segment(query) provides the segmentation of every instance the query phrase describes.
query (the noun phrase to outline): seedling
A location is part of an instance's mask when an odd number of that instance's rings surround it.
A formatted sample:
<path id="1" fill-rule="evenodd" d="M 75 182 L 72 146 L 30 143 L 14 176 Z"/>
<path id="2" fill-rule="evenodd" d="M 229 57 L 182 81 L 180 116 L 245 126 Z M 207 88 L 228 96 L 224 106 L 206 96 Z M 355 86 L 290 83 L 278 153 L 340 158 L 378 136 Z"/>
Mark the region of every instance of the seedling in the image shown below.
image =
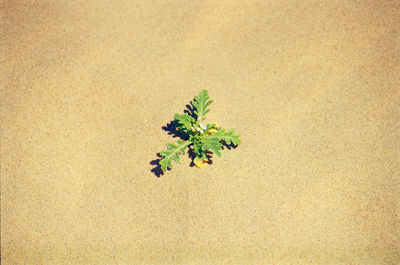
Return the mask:
<path id="1" fill-rule="evenodd" d="M 174 119 L 172 123 L 175 127 L 177 131 L 185 136 L 186 141 L 178 139 L 177 144 L 167 143 L 167 149 L 159 153 L 164 157 L 159 163 L 163 172 L 172 167 L 171 161 L 179 162 L 181 154 L 185 154 L 186 147 L 194 153 L 193 163 L 199 168 L 204 168 L 204 163 L 210 161 L 210 154 L 214 153 L 220 158 L 223 145 L 231 145 L 236 146 L 240 144 L 240 135 L 235 133 L 234 128 L 227 131 L 218 126 L 218 123 L 206 124 L 204 123 L 206 114 L 210 111 L 209 106 L 213 101 L 209 99 L 207 90 L 203 90 L 193 99 L 192 104 L 193 108 L 190 114 L 186 113 L 182 114 L 175 114 Z"/>

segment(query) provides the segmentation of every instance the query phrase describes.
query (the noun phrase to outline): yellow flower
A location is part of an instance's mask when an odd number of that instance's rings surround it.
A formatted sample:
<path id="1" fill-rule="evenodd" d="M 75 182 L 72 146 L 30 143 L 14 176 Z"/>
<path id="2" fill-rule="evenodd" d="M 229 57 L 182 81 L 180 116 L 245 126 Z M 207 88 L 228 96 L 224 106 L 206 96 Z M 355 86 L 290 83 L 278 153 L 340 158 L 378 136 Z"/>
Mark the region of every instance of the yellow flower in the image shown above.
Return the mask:
<path id="1" fill-rule="evenodd" d="M 202 168 L 204 167 L 204 164 L 202 159 L 198 159 L 197 156 L 193 161 L 196 166 L 201 169 Z"/>
<path id="2" fill-rule="evenodd" d="M 218 132 L 218 130 L 212 128 L 208 130 L 207 133 L 210 134 L 216 132 Z"/>
<path id="3" fill-rule="evenodd" d="M 206 132 L 209 134 L 213 133 L 218 132 L 218 130 L 213 128 L 210 129 Z M 216 122 L 212 123 L 217 127 L 219 127 L 219 124 Z"/>

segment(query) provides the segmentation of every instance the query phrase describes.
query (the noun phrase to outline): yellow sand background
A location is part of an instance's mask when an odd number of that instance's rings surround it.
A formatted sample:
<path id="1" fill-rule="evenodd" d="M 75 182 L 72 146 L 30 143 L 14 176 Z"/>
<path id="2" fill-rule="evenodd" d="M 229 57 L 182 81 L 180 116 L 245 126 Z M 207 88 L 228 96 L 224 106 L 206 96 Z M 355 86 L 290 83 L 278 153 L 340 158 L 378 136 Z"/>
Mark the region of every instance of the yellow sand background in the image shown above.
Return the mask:
<path id="1" fill-rule="evenodd" d="M 217 1 L 176 0 L 172 1 L 39 1 L 17 0 L 0 2 L 1 16 L 1 256 L 3 264 L 400 264 L 399 247 L 399 121 L 400 5 L 398 1 Z M 209 166 L 201 170 L 190 166 L 190 159 L 186 156 L 167 173 L 158 178 L 153 174 L 151 162 L 167 143 L 178 140 L 161 129 L 204 87 L 214 101 L 207 119 L 227 128 L 235 127 L 242 136 L 242 143 L 237 149 L 227 150 Z"/>

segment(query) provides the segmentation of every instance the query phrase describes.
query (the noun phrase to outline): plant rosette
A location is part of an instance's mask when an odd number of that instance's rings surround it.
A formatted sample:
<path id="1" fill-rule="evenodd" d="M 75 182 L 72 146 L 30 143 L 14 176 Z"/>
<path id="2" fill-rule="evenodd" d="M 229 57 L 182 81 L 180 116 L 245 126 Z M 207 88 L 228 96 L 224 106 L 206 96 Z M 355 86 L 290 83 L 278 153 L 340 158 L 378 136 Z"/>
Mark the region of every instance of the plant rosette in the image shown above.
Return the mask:
<path id="1" fill-rule="evenodd" d="M 210 124 L 205 124 L 205 116 L 210 111 L 209 106 L 213 102 L 209 97 L 207 90 L 202 90 L 194 99 L 192 102 L 193 109 L 191 115 L 187 113 L 179 114 L 174 114 L 174 119 L 172 123 L 178 132 L 182 133 L 187 136 L 186 141 L 178 140 L 177 144 L 167 143 L 167 149 L 159 153 L 164 157 L 159 163 L 163 172 L 164 172 L 172 168 L 172 161 L 180 162 L 180 155 L 185 154 L 186 148 L 190 148 L 193 152 L 195 156 L 192 162 L 199 168 L 203 168 L 205 163 L 209 161 L 210 155 L 211 153 L 215 153 L 220 158 L 223 145 L 232 145 L 236 147 L 240 144 L 240 135 L 235 133 L 235 129 L 226 130 L 220 127 L 217 122 Z"/>

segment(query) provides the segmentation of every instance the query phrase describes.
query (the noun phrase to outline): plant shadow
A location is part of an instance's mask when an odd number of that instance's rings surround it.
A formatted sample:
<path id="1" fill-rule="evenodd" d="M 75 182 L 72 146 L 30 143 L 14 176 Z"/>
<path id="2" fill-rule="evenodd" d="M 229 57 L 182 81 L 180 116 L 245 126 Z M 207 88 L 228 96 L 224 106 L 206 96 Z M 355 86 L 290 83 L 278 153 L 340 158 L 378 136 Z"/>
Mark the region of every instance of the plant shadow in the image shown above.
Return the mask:
<path id="1" fill-rule="evenodd" d="M 165 126 L 160 127 L 165 131 L 168 132 L 168 135 L 172 135 L 174 138 L 178 137 L 185 141 L 189 139 L 189 136 L 186 134 L 182 132 L 181 132 L 177 129 L 177 125 L 175 121 L 171 121 Z"/>
<path id="2" fill-rule="evenodd" d="M 232 143 L 228 145 L 225 141 L 221 141 L 222 145 L 222 150 L 229 149 L 227 150 L 235 149 L 239 146 L 237 145 L 235 145 Z"/>
<path id="3" fill-rule="evenodd" d="M 184 110 L 184 113 L 186 113 L 190 116 L 194 118 L 196 121 L 197 119 L 197 115 L 193 112 L 195 111 L 195 107 L 194 107 L 192 102 L 196 99 L 192 98 L 194 99 L 188 104 L 186 106 L 187 109 Z"/>
<path id="4" fill-rule="evenodd" d="M 154 165 L 155 167 L 150 171 L 157 177 L 161 177 L 159 176 L 164 175 L 164 173 L 161 168 L 161 165 L 158 163 L 162 160 L 163 156 L 159 153 L 157 153 L 157 159 L 152 160 L 150 163 L 150 165 Z"/>

